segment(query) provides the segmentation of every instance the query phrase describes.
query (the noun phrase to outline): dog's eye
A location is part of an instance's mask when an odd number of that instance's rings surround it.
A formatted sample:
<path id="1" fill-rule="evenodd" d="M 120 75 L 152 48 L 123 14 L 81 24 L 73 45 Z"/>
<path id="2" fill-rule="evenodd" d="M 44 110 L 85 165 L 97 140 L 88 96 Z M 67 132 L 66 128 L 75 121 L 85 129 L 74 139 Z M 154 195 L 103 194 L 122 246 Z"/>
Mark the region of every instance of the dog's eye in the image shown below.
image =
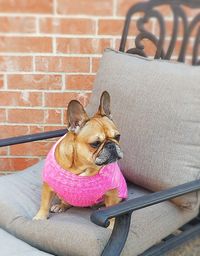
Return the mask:
<path id="1" fill-rule="evenodd" d="M 115 136 L 114 139 L 119 142 L 120 140 L 120 134 L 119 134 Z"/>
<path id="2" fill-rule="evenodd" d="M 90 143 L 90 146 L 94 148 L 98 148 L 101 144 L 101 142 L 99 141 L 95 141 L 97 142 Z"/>

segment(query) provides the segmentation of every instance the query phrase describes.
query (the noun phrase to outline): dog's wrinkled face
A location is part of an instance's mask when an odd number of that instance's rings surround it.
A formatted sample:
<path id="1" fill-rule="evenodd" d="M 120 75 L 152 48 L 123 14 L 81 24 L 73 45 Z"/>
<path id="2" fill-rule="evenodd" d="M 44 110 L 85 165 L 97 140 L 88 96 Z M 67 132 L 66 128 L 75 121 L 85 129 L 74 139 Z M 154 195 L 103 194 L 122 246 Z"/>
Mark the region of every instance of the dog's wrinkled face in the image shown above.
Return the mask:
<path id="1" fill-rule="evenodd" d="M 114 123 L 111 118 L 110 113 L 110 97 L 107 92 L 103 92 L 100 101 L 100 105 L 97 113 L 91 118 L 88 117 L 82 105 L 77 101 L 72 101 L 69 103 L 67 115 L 68 117 L 68 129 L 74 134 L 73 139 L 73 154 L 72 158 L 76 166 L 83 168 L 87 168 L 100 169 L 100 167 L 105 165 L 116 161 L 122 158 L 123 154 L 119 146 L 120 134 Z"/>
<path id="2" fill-rule="evenodd" d="M 120 135 L 117 129 L 112 121 L 108 117 L 104 116 L 105 117 L 95 117 L 88 121 L 82 129 L 77 137 L 76 144 L 79 154 L 84 154 L 87 159 L 91 160 L 96 165 L 100 166 L 117 161 L 118 159 L 122 158 L 122 153 L 119 144 Z M 84 152 L 83 150 L 84 147 Z"/>

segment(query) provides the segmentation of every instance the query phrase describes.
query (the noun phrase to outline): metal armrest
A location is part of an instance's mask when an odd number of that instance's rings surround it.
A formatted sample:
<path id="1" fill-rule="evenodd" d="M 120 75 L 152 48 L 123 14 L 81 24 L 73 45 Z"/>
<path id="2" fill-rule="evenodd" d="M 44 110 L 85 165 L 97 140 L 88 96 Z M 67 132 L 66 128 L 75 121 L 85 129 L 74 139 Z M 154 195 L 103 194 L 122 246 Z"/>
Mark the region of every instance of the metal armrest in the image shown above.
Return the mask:
<path id="1" fill-rule="evenodd" d="M 125 201 L 117 205 L 110 207 L 101 209 L 94 211 L 91 215 L 91 221 L 96 224 L 103 227 L 108 227 L 110 223 L 109 220 L 110 219 L 114 217 L 118 217 L 124 215 L 130 214 L 134 211 L 168 200 L 191 192 L 196 192 L 194 191 L 200 190 L 200 180 L 194 180 L 196 181 L 189 182 L 169 189 L 157 192 L 137 198 Z"/>
<path id="2" fill-rule="evenodd" d="M 67 133 L 67 129 L 60 129 L 62 130 L 57 130 L 46 132 L 33 134 L 21 136 L 8 138 L 4 139 L 0 139 L 0 147 L 8 146 L 12 145 L 25 143 L 35 141 L 47 139 L 56 137 L 60 137 Z"/>
<path id="3" fill-rule="evenodd" d="M 188 193 L 193 192 L 200 190 L 200 180 L 194 180 L 196 181 L 189 182 L 169 189 L 157 192 L 137 198 L 128 200 L 114 206 L 98 210 L 93 212 L 90 217 L 92 222 L 100 226 L 104 227 L 108 227 L 110 223 L 109 219 L 115 217 L 115 222 L 113 230 L 109 239 L 101 255 L 102 256 L 119 256 L 126 242 L 128 236 L 131 220 L 131 216 L 134 211 L 153 205 L 157 204 L 162 202 Z"/>

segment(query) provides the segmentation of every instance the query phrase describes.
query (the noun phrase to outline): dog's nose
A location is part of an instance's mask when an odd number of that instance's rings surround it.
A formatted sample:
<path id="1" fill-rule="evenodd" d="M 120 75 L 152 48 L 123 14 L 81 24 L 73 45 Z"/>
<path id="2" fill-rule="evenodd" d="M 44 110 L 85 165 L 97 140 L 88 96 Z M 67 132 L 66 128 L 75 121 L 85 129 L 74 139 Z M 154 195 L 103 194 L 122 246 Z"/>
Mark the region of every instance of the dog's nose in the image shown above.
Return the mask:
<path id="1" fill-rule="evenodd" d="M 107 145 L 105 145 L 108 150 L 116 150 L 116 147 L 114 143 L 110 141 L 105 144 Z"/>
<path id="2" fill-rule="evenodd" d="M 123 153 L 118 145 L 111 141 L 109 141 L 105 144 L 105 148 L 110 152 L 112 152 L 110 153 L 118 159 L 118 160 L 123 158 Z"/>
<path id="3" fill-rule="evenodd" d="M 99 153 L 97 156 L 95 161 L 96 165 L 103 165 L 115 162 L 123 157 L 123 154 L 119 146 L 115 143 L 111 141 L 107 141 L 109 142 L 106 142 L 103 148 Z"/>

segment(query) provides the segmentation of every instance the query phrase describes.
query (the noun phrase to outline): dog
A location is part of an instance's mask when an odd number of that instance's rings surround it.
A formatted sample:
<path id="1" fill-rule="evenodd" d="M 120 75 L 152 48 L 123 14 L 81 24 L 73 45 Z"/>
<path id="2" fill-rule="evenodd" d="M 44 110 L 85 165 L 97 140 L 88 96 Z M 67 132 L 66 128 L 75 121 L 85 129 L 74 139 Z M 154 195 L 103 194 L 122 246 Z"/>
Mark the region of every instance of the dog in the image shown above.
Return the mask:
<path id="1" fill-rule="evenodd" d="M 36 220 L 48 219 L 51 202 L 56 194 L 61 202 L 51 207 L 51 212 L 63 212 L 72 206 L 79 207 L 89 207 L 103 202 L 107 207 L 117 204 L 127 197 L 127 185 L 116 161 L 122 158 L 123 154 L 119 144 L 120 134 L 112 119 L 110 109 L 110 94 L 105 90 L 101 95 L 99 107 L 96 114 L 90 119 L 80 101 L 73 100 L 69 103 L 67 111 L 67 125 L 68 131 L 53 147 L 47 155 L 43 172 L 43 183 L 40 209 L 33 219 Z"/>

